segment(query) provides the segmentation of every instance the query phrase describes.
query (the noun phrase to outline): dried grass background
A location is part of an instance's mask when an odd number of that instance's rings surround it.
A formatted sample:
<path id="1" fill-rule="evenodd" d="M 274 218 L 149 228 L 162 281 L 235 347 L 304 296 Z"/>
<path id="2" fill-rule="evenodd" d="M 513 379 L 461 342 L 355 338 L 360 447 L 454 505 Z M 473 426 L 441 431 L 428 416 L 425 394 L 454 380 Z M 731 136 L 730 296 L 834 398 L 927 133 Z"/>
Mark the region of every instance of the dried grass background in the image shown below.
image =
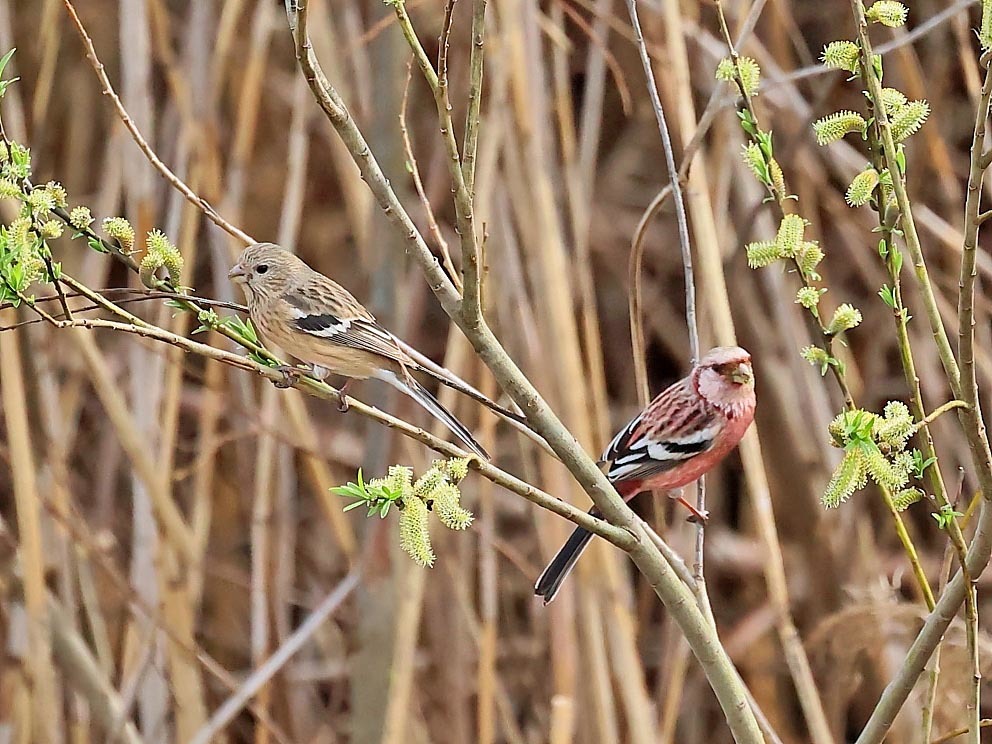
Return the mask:
<path id="1" fill-rule="evenodd" d="M 364 559 L 361 579 L 300 650 L 212 740 L 220 742 L 531 742 L 723 744 L 731 739 L 706 681 L 653 593 L 614 550 L 591 550 L 565 592 L 547 609 L 532 597 L 532 582 L 570 525 L 471 475 L 464 492 L 479 520 L 467 533 L 436 532 L 437 565 L 423 572 L 398 551 L 394 521 L 363 520 L 326 489 L 397 462 L 424 467 L 429 451 L 330 405 L 134 337 L 31 325 L 0 338 L 0 742 L 189 742 L 236 689 Z M 837 511 L 825 512 L 818 500 L 837 456 L 825 428 L 840 404 L 835 390 L 797 356 L 808 340 L 789 273 L 748 270 L 741 245 L 772 234 L 775 220 L 738 156 L 742 140 L 728 86 L 717 86 L 712 73 L 724 50 L 709 2 L 642 3 L 641 19 L 680 158 L 704 111 L 715 113 L 688 181 L 694 241 L 717 247 L 740 341 L 755 357 L 759 404 L 757 422 L 782 556 L 768 555 L 735 453 L 709 480 L 706 575 L 720 633 L 756 699 L 785 742 L 809 741 L 764 578 L 768 561 L 784 560 L 792 616 L 809 656 L 835 741 L 856 735 L 926 614 L 882 502 L 868 490 Z M 487 228 L 487 313 L 503 342 L 591 453 L 637 410 L 628 316 L 630 242 L 644 210 L 668 180 L 625 8 L 609 0 L 493 0 L 490 4 L 477 209 Z M 293 245 L 310 264 L 351 288 L 395 333 L 492 395 L 495 385 L 444 316 L 416 268 L 399 261 L 402 238 L 386 223 L 298 73 L 282 6 L 274 1 L 80 0 L 78 10 L 127 108 L 161 158 L 222 213 L 252 236 Z M 241 301 L 225 275 L 239 247 L 188 205 L 150 168 L 109 107 L 59 0 L 0 1 L 0 50 L 18 47 L 12 70 L 22 78 L 2 102 L 6 130 L 32 148 L 37 182 L 56 179 L 100 217 L 124 213 L 142 232 L 158 225 L 178 242 L 199 295 Z M 870 214 L 844 205 L 845 186 L 866 161 L 855 140 L 818 149 L 810 120 L 840 108 L 863 108 L 857 86 L 813 67 L 824 43 L 854 33 L 847 3 L 768 3 L 742 51 L 760 60 L 767 84 L 757 104 L 776 135 L 776 153 L 827 255 L 823 270 L 832 302 L 853 301 L 866 315 L 845 356 L 857 400 L 869 409 L 906 396 L 888 311 L 875 294 L 883 281 Z M 916 38 L 885 30 L 887 83 L 931 102 L 934 115 L 909 146 L 910 187 L 932 273 L 953 332 L 968 144 L 979 90 L 975 6 L 918 0 L 912 5 L 909 31 L 948 11 Z M 312 0 L 310 32 L 325 70 L 344 96 L 390 179 L 423 230 L 428 222 L 409 177 L 398 121 L 409 55 L 388 7 L 375 1 Z M 675 217 L 665 207 L 647 230 L 643 265 L 644 321 L 652 395 L 683 374 L 688 354 Z M 566 499 L 588 503 L 562 468 L 469 401 L 444 395 L 504 467 Z M 22 597 L 16 488 L 35 499 L 50 592 L 51 660 L 26 655 L 32 628 Z M 447 240 L 455 242 L 448 178 L 430 94 L 414 75 L 406 119 L 425 188 Z M 943 645 L 935 734 L 962 726 L 968 669 L 962 626 L 954 624 Z M 167 559 L 150 506 L 155 488 L 175 498 L 192 526 L 202 560 L 189 567 Z M 97 288 L 137 281 L 101 255 L 63 237 L 56 256 L 76 276 Z M 471 3 L 456 5 L 450 67 L 458 127 L 464 119 Z M 947 542 L 922 504 L 906 515 L 933 585 L 938 583 Z M 926 402 L 932 408 L 950 398 L 923 321 L 910 324 Z M 680 553 L 690 558 L 695 529 L 665 501 L 641 497 L 647 513 Z M 934 426 L 945 474 L 967 464 L 966 445 L 948 416 Z M 441 22 L 441 1 L 410 0 L 410 13 L 432 58 Z M 977 311 L 980 384 L 992 385 L 990 305 L 980 294 Z M 921 688 L 910 699 L 887 742 L 920 742 Z M 373 382 L 355 386 L 357 396 L 423 423 L 420 413 Z M 716 338 L 707 304 L 719 266 L 698 267 L 703 346 Z M 135 311 L 182 334 L 193 321 L 152 302 Z M 730 28 L 739 29 L 752 6 L 730 2 Z M 46 714 L 37 714 L 44 689 L 55 691 Z M 3 325 L 30 316 L 2 312 Z M 981 283 L 992 265 L 980 252 Z"/>

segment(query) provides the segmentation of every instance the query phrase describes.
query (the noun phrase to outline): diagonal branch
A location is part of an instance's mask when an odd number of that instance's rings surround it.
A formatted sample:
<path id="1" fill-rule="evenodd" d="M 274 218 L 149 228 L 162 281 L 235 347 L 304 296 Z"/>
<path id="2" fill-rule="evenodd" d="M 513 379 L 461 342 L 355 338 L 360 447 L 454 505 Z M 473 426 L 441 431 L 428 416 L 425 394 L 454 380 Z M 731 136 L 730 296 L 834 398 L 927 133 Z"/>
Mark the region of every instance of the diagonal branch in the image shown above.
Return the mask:
<path id="1" fill-rule="evenodd" d="M 761 733 L 747 699 L 747 691 L 712 626 L 696 604 L 692 594 L 647 536 L 639 520 L 507 353 L 480 314 L 476 318 L 462 312 L 462 303 L 378 167 L 364 139 L 351 119 L 338 94 L 324 76 L 304 34 L 306 9 L 293 0 L 286 0 L 290 28 L 294 35 L 298 60 L 315 96 L 357 163 L 377 200 L 393 223 L 405 231 L 408 246 L 446 311 L 459 326 L 503 389 L 517 403 L 537 432 L 543 436 L 579 484 L 589 495 L 608 522 L 630 533 L 633 539 L 626 552 L 646 577 L 687 639 L 717 697 L 732 733 L 738 742 L 761 742 Z"/>

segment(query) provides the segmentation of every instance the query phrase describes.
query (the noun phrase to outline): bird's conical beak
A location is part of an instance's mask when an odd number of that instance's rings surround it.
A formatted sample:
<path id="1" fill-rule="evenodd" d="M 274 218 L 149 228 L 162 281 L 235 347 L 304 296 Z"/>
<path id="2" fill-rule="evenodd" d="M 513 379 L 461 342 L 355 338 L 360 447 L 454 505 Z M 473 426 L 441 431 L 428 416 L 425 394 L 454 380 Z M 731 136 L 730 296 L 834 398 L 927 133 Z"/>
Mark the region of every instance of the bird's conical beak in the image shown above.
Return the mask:
<path id="1" fill-rule="evenodd" d="M 753 373 L 751 365 L 747 363 L 741 363 L 731 374 L 731 380 L 735 383 L 743 385 L 752 382 L 753 378 Z"/>
<path id="2" fill-rule="evenodd" d="M 231 281 L 237 283 L 244 283 L 247 279 L 247 272 L 241 264 L 237 264 L 228 272 L 228 276 Z"/>

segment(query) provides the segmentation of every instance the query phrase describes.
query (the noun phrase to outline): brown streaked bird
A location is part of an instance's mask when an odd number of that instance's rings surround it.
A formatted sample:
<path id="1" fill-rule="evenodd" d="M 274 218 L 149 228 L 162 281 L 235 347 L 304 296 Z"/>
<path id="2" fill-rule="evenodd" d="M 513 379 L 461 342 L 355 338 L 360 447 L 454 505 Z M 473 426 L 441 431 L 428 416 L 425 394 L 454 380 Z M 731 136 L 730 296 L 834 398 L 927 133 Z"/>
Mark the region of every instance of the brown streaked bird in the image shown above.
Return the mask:
<path id="1" fill-rule="evenodd" d="M 433 394 L 411 375 L 411 370 L 439 376 L 415 362 L 401 347 L 397 339 L 377 322 L 373 315 L 346 289 L 313 269 L 297 256 L 273 243 L 257 243 L 246 248 L 229 274 L 229 279 L 243 286 L 251 320 L 263 337 L 294 357 L 311 365 L 317 378 L 332 373 L 351 379 L 377 378 L 407 394 L 450 430 L 470 451 L 486 459 L 490 456 L 460 421 L 439 403 Z M 453 385 L 459 391 L 475 397 L 468 389 Z"/>

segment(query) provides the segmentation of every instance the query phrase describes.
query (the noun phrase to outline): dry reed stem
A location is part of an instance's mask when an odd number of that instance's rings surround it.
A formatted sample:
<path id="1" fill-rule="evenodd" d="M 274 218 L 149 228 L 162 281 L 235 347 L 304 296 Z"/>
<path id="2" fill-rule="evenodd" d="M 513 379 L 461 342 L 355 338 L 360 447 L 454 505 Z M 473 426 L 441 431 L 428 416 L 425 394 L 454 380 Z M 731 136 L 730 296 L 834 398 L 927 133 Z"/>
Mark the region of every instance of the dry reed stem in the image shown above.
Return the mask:
<path id="1" fill-rule="evenodd" d="M 25 667 L 28 677 L 32 716 L 22 722 L 32 739 L 42 744 L 56 744 L 63 741 L 63 730 L 49 635 L 50 625 L 45 577 L 46 567 L 39 499 L 26 401 L 27 393 L 24 383 L 19 340 L 13 335 L 0 335 L 0 375 L 4 381 L 0 391 L 2 397 L 17 522 L 27 629 L 27 661 Z"/>
<path id="2" fill-rule="evenodd" d="M 81 692 L 107 737 L 106 741 L 122 741 L 126 744 L 141 744 L 143 740 L 132 722 L 125 719 L 125 707 L 122 700 L 91 652 L 84 638 L 79 635 L 73 627 L 71 619 L 54 603 L 49 604 L 52 651 L 67 676 Z"/>
<path id="3" fill-rule="evenodd" d="M 271 678 L 290 660 L 321 626 L 340 606 L 358 584 L 360 576 L 359 571 L 352 571 L 314 609 L 286 641 L 269 656 L 264 663 L 257 667 L 223 704 L 217 708 L 205 725 L 189 740 L 188 744 L 209 744 L 233 719 Z"/>

